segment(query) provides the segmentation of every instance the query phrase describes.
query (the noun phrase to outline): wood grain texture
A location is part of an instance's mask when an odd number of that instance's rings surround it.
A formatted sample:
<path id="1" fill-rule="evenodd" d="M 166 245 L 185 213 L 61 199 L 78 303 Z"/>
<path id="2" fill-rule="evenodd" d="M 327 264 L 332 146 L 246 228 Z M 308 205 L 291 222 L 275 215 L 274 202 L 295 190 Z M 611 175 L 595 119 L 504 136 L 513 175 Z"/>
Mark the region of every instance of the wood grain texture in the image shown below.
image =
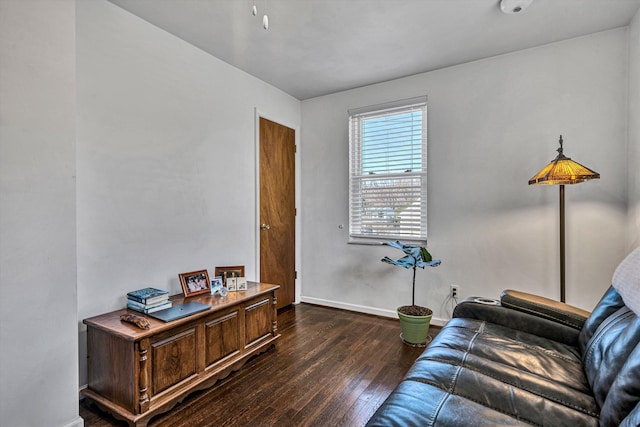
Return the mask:
<path id="1" fill-rule="evenodd" d="M 246 345 L 248 346 L 252 345 L 261 338 L 271 336 L 272 330 L 272 326 L 271 322 L 272 318 L 272 308 L 269 299 L 264 299 L 245 308 L 245 327 Z"/>
<path id="2" fill-rule="evenodd" d="M 96 329 L 93 334 L 88 334 L 87 340 L 88 356 L 88 380 L 96 391 L 115 403 L 134 413 L 138 412 L 135 384 L 139 374 L 139 367 L 135 363 L 135 343 L 122 340 L 100 329 Z M 144 358 L 141 363 L 147 363 L 146 352 L 140 356 Z"/>
<path id="3" fill-rule="evenodd" d="M 238 316 L 238 310 L 234 311 L 213 320 L 205 325 L 206 335 L 206 366 L 218 361 L 227 356 L 238 352 L 240 348 L 240 336 Z"/>
<path id="4" fill-rule="evenodd" d="M 157 395 L 168 387 L 178 383 L 180 381 L 196 374 L 196 328 L 192 327 L 189 329 L 172 334 L 168 337 L 161 337 L 151 343 L 151 355 L 153 376 L 152 391 L 153 395 Z"/>
<path id="5" fill-rule="evenodd" d="M 370 417 L 400 381 L 416 358 L 422 353 L 423 349 L 406 346 L 400 342 L 400 327 L 397 320 L 383 318 L 301 303 L 278 314 L 278 331 L 282 334 L 278 347 L 253 359 L 251 363 L 218 383 L 215 387 L 193 394 L 169 412 L 154 417 L 148 424 L 152 427 L 237 426 L 363 426 Z M 83 402 L 79 409 L 87 427 L 125 426 L 126 424 Z M 435 335 L 440 328 L 431 327 L 430 335 Z"/>
<path id="6" fill-rule="evenodd" d="M 269 229 L 260 230 L 260 281 L 277 284 L 281 286 L 277 293 L 277 307 L 280 308 L 292 304 L 295 298 L 295 130 L 261 117 L 260 122 L 260 218 L 261 224 L 268 224 Z"/>

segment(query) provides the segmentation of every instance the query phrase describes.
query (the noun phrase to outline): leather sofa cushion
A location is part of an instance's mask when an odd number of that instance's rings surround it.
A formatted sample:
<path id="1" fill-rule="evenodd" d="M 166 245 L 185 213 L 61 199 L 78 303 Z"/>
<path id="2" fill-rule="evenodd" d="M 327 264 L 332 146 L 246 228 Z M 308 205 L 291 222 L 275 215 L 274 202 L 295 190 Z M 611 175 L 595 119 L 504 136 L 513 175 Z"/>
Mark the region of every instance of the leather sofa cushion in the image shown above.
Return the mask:
<path id="1" fill-rule="evenodd" d="M 579 334 L 578 343 L 581 354 L 585 354 L 587 346 L 597 329 L 605 319 L 613 314 L 621 308 L 625 306 L 624 302 L 619 294 L 614 288 L 610 286 L 592 312 L 590 316 L 585 323 L 584 327 Z"/>
<path id="2" fill-rule="evenodd" d="M 601 411 L 601 426 L 632 426 L 636 427 L 640 425 L 640 346 L 636 346 L 635 348 L 616 376 L 611 386 Z"/>
<path id="3" fill-rule="evenodd" d="M 625 258 L 615 271 L 612 281 L 612 285 L 595 308 L 580 334 L 578 339 L 586 376 L 592 388 L 596 402 L 601 408 L 601 426 L 616 426 L 640 418 L 640 410 L 636 409 L 634 413 L 629 415 L 638 406 L 640 399 L 640 319 L 637 315 L 640 311 L 640 247 Z"/>
<path id="4" fill-rule="evenodd" d="M 530 426 L 529 423 L 521 421 L 480 404 L 428 384 L 417 381 L 404 381 L 396 389 L 366 426 L 371 427 L 408 427 L 445 426 L 459 426 L 472 425 L 476 427 L 514 426 Z"/>
<path id="5" fill-rule="evenodd" d="M 640 340 L 640 319 L 631 311 L 627 307 L 623 307 L 603 321 L 590 341 L 583 357 L 584 369 L 596 399 L 599 406 L 604 405 L 612 383 Z"/>
<path id="6" fill-rule="evenodd" d="M 619 427 L 635 427 L 640 426 L 640 404 L 639 402 L 626 418 L 620 423 Z"/>
<path id="7" fill-rule="evenodd" d="M 562 384 L 572 390 L 578 390 L 592 394 L 582 368 L 581 356 L 575 347 L 502 326 L 475 319 L 453 318 L 436 337 L 427 351 L 416 360 L 418 362 L 433 355 L 440 360 L 445 358 L 449 362 L 459 365 L 463 364 L 472 369 L 478 369 L 487 374 L 505 381 L 527 381 L 530 375 L 530 381 L 540 380 L 543 384 L 551 379 L 556 384 Z M 519 377 L 514 380 L 514 374 Z M 446 330 L 446 334 L 441 334 Z"/>
<path id="8" fill-rule="evenodd" d="M 597 426 L 599 411 L 582 368 L 580 353 L 577 348 L 531 334 L 476 319 L 454 318 L 446 325 L 412 367 L 401 384 L 381 407 L 370 422 L 370 426 L 505 425 L 523 425 L 520 423 L 540 425 Z"/>
<path id="9" fill-rule="evenodd" d="M 465 318 L 482 320 L 492 324 L 504 326 L 511 330 L 516 330 L 545 338 L 549 341 L 555 341 L 565 343 L 571 346 L 578 347 L 581 331 L 577 330 L 573 327 L 565 324 L 556 322 L 548 318 L 537 316 L 517 310 L 510 309 L 499 305 L 489 305 L 476 302 L 474 297 L 469 297 L 456 306 L 453 313 L 453 318 Z"/>

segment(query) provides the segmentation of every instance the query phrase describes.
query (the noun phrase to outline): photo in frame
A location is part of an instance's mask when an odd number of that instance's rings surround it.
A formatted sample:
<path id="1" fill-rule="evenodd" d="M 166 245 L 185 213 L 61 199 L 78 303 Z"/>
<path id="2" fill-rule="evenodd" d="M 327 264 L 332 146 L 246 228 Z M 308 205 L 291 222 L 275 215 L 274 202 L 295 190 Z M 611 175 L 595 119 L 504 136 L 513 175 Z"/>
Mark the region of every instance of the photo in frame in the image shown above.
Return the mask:
<path id="1" fill-rule="evenodd" d="M 236 290 L 239 291 L 247 290 L 247 282 L 246 277 L 238 277 L 240 278 L 236 278 Z"/>
<path id="2" fill-rule="evenodd" d="M 185 298 L 205 293 L 210 293 L 210 283 L 207 270 L 201 270 L 180 274 L 179 276 Z"/>
<path id="3" fill-rule="evenodd" d="M 221 276 L 214 276 L 214 277 L 211 282 L 213 287 L 211 288 L 224 286 L 223 281 Z"/>
<path id="4" fill-rule="evenodd" d="M 222 278 L 221 276 L 216 276 L 212 279 L 211 284 L 211 295 L 221 294 L 219 295 L 222 297 L 226 297 L 228 294 L 228 288 L 223 285 Z"/>
<path id="5" fill-rule="evenodd" d="M 223 266 L 221 267 L 215 267 L 215 276 L 221 276 L 224 284 L 228 287 L 227 280 L 229 278 L 236 278 L 245 276 L 245 266 Z"/>
<path id="6" fill-rule="evenodd" d="M 235 277 L 228 277 L 226 280 L 226 286 L 229 292 L 230 291 L 231 293 L 231 291 L 235 292 L 237 289 L 237 278 Z"/>

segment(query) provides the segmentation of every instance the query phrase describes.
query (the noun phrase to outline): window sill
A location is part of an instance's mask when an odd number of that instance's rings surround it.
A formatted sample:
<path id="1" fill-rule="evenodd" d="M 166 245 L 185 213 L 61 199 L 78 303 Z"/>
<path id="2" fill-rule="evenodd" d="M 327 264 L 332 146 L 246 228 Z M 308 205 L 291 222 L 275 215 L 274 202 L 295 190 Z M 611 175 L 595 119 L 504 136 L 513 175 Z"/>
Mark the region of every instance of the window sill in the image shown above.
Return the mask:
<path id="1" fill-rule="evenodd" d="M 353 245 L 358 245 L 377 246 L 384 245 L 385 242 L 399 240 L 405 243 L 410 244 L 417 246 L 422 246 L 426 247 L 427 243 L 425 240 L 418 240 L 395 238 L 391 237 L 387 239 L 379 238 L 364 239 L 366 238 L 350 238 L 347 243 Z"/>

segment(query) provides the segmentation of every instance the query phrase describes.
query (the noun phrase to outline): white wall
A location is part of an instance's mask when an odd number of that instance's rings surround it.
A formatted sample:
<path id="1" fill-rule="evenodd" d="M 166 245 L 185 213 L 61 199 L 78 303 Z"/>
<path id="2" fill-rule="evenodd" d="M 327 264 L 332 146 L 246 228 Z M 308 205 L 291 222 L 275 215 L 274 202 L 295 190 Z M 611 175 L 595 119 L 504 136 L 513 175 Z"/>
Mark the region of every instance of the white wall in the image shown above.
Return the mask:
<path id="1" fill-rule="evenodd" d="M 255 260 L 256 235 L 255 110 L 290 127 L 300 128 L 300 104 L 298 100 L 196 48 L 108 2 L 103 0 L 77 3 L 78 148 L 77 153 L 78 283 L 80 319 L 125 307 L 125 292 L 150 285 L 181 293 L 178 273 L 206 269 L 212 273 L 216 265 L 245 265 L 247 277 L 254 281 L 257 268 Z M 80 324 L 81 385 L 85 383 L 86 329 Z"/>
<path id="2" fill-rule="evenodd" d="M 302 164 L 303 248 L 302 300 L 393 316 L 396 307 L 411 302 L 411 272 L 378 262 L 385 255 L 401 255 L 387 247 L 348 245 L 348 142 L 347 109 L 428 94 L 428 183 L 429 246 L 431 253 L 443 261 L 441 266 L 418 272 L 417 303 L 432 307 L 436 321 L 449 319 L 450 308 L 444 304 L 451 283 L 459 286 L 462 298 L 472 295 L 498 297 L 501 290 L 510 287 L 559 298 L 558 187 L 528 187 L 528 179 L 555 157 L 559 134 L 565 138 L 565 154 L 601 173 L 603 179 L 567 187 L 567 302 L 590 310 L 610 283 L 612 272 L 626 251 L 623 243 L 626 239 L 627 55 L 627 31 L 619 29 L 309 100 L 302 102 L 303 141 Z"/>
<path id="3" fill-rule="evenodd" d="M 638 11 L 635 16 L 629 28 L 629 145 L 629 164 L 628 169 L 629 173 L 628 182 L 629 218 L 629 251 L 640 245 L 640 131 L 640 11 Z"/>
<path id="4" fill-rule="evenodd" d="M 76 256 L 75 188 L 75 2 L 71 0 L 0 0 L 0 349 L 0 423 L 4 426 L 80 426 L 84 423 L 79 416 L 78 399 Z"/>

